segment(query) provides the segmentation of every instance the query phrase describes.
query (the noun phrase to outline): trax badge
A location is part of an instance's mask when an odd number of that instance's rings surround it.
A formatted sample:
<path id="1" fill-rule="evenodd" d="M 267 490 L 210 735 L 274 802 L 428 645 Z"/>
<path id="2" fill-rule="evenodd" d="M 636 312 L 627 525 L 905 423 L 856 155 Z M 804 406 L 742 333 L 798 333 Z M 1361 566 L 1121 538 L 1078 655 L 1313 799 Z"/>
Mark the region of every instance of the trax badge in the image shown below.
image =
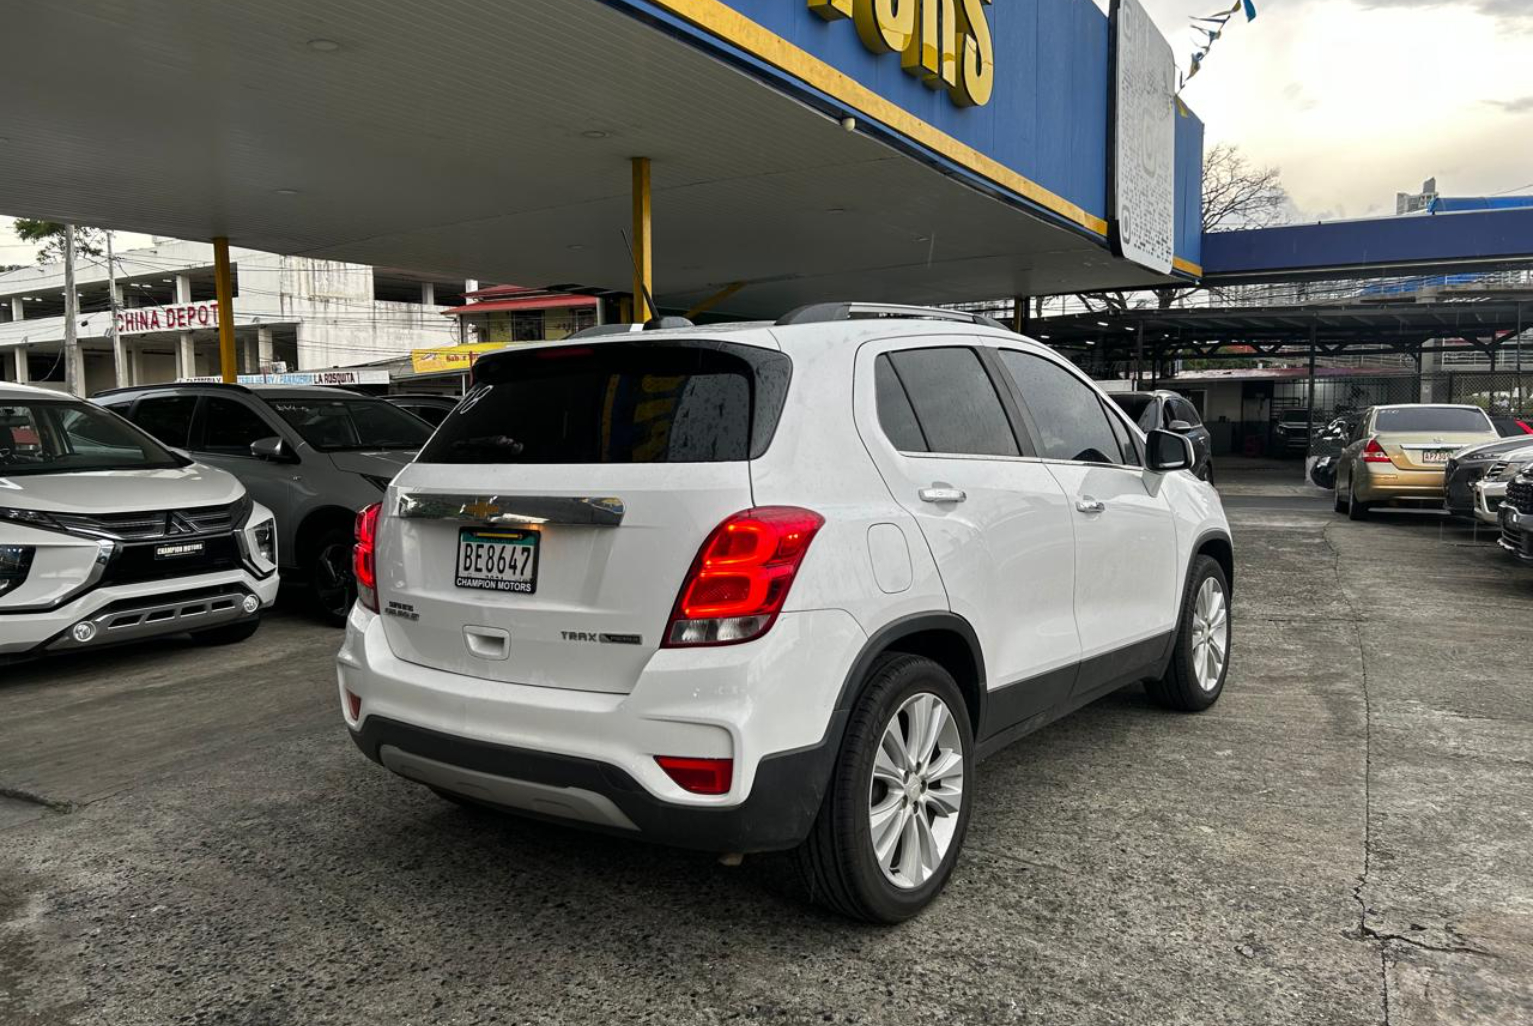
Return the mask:
<path id="1" fill-rule="evenodd" d="M 605 644 L 617 644 L 638 645 L 642 644 L 642 636 L 638 634 L 574 631 L 566 631 L 560 630 L 561 640 L 583 642 L 595 642 Z"/>

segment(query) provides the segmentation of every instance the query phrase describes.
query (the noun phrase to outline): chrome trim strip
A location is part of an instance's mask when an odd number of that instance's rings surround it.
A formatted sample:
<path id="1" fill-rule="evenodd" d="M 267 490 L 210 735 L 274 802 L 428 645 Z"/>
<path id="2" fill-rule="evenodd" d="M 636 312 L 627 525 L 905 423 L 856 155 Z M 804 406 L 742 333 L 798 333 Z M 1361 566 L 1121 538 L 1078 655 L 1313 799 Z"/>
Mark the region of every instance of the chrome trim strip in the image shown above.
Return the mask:
<path id="1" fill-rule="evenodd" d="M 612 497 L 536 496 L 429 494 L 399 494 L 396 514 L 403 519 L 446 520 L 497 526 L 551 524 L 598 526 L 619 526 L 626 512 L 623 500 Z"/>

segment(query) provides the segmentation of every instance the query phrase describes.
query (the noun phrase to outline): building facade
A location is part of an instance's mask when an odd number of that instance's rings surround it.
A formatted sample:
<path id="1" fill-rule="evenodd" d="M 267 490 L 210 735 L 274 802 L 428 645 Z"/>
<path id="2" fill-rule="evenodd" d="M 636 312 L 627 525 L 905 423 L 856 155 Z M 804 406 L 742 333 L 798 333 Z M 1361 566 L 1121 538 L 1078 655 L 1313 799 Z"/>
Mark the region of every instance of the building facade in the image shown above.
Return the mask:
<path id="1" fill-rule="evenodd" d="M 373 363 L 419 349 L 463 342 L 465 330 L 451 314 L 478 284 L 343 262 L 233 248 L 231 254 L 236 348 L 240 373 L 308 371 Z M 78 332 L 83 368 L 81 389 L 86 395 L 113 386 L 165 382 L 219 372 L 218 325 L 212 246 L 205 243 L 172 241 L 115 255 L 115 305 L 105 257 L 85 255 L 77 259 Z M 64 273 L 62 265 L 52 264 L 0 273 L 0 379 L 64 389 Z M 114 305 L 118 340 L 113 341 Z"/>

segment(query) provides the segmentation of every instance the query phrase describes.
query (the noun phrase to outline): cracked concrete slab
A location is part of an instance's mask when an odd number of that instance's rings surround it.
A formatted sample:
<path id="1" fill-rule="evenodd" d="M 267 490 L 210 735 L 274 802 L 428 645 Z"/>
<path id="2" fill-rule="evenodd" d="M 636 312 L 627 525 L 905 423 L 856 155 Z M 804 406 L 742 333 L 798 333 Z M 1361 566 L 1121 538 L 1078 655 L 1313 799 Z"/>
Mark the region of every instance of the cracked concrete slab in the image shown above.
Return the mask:
<path id="1" fill-rule="evenodd" d="M 969 847 L 947 894 L 920 920 L 892 930 L 853 926 L 804 905 L 788 856 L 754 857 L 732 870 L 700 856 L 457 808 L 363 760 L 340 727 L 329 661 L 338 637 L 293 615 L 276 617 L 248 644 L 215 652 L 171 645 L 8 670 L 0 685 L 0 783 L 81 804 L 73 813 L 18 813 L 0 800 L 0 1024 L 656 1022 L 1163 1024 L 1513 1024 L 1533 1022 L 1533 879 L 1530 765 L 1533 719 L 1518 655 L 1533 641 L 1533 578 L 1471 531 L 1419 516 L 1350 524 L 1292 482 L 1293 464 L 1234 479 L 1238 559 L 1235 664 L 1226 697 L 1205 716 L 1168 715 L 1128 688 L 1002 752 L 980 767 Z"/>

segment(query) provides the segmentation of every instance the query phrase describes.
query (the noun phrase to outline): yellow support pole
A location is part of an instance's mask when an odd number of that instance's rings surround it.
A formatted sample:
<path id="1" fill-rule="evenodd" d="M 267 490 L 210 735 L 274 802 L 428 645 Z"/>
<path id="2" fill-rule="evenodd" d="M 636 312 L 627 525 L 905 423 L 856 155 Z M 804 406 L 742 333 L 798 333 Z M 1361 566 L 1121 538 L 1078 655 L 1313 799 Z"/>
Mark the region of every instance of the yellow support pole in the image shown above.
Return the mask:
<path id="1" fill-rule="evenodd" d="M 633 323 L 644 323 L 657 313 L 650 310 L 646 295 L 653 295 L 651 179 L 650 158 L 636 156 L 632 161 L 632 191 L 634 283 L 633 292 Z"/>
<path id="2" fill-rule="evenodd" d="M 227 238 L 221 236 L 213 239 L 215 262 L 215 282 L 217 306 L 221 376 L 224 383 L 235 383 L 237 379 L 237 364 L 232 303 L 232 281 Z"/>
<path id="3" fill-rule="evenodd" d="M 711 309 L 716 305 L 732 296 L 745 286 L 746 282 L 738 281 L 728 285 L 701 301 L 683 315 L 686 319 L 691 319 Z"/>

